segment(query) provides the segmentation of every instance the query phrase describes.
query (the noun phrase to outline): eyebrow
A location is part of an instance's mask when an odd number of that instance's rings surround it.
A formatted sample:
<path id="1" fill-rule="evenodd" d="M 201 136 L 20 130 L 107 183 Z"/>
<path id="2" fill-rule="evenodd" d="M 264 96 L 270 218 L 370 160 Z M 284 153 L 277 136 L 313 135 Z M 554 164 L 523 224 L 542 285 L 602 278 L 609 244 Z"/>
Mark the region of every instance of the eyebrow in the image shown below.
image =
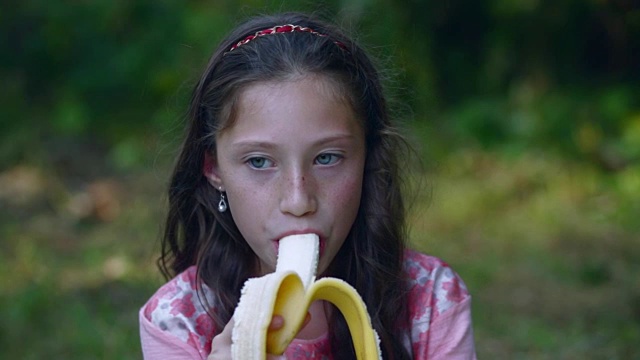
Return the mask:
<path id="1" fill-rule="evenodd" d="M 252 140 L 241 140 L 232 144 L 233 147 L 244 148 L 252 148 L 273 149 L 277 147 L 277 144 L 272 142 L 260 140 Z M 322 145 L 338 141 L 342 141 L 346 140 L 350 141 L 356 138 L 354 135 L 348 134 L 340 134 L 336 135 L 323 138 L 318 141 L 313 143 L 314 146 Z"/>
<path id="2" fill-rule="evenodd" d="M 247 147 L 248 148 L 257 148 L 272 149 L 276 147 L 275 143 L 264 141 L 259 141 L 249 140 L 247 141 L 239 141 L 232 144 L 233 147 L 243 148 Z"/>

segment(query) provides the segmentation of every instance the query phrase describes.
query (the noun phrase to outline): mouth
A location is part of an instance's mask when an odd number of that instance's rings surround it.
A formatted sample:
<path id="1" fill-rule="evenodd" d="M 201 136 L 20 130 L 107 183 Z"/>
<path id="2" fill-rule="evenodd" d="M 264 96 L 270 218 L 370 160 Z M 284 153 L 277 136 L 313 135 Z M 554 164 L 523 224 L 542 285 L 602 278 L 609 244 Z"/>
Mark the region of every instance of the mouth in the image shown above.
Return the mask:
<path id="1" fill-rule="evenodd" d="M 303 231 L 293 231 L 281 234 L 277 239 L 273 240 L 276 256 L 279 251 L 279 240 L 287 236 L 294 235 L 314 234 L 318 235 L 319 239 L 319 259 L 323 256 L 326 244 L 326 239 L 320 232 L 311 230 L 307 230 Z"/>

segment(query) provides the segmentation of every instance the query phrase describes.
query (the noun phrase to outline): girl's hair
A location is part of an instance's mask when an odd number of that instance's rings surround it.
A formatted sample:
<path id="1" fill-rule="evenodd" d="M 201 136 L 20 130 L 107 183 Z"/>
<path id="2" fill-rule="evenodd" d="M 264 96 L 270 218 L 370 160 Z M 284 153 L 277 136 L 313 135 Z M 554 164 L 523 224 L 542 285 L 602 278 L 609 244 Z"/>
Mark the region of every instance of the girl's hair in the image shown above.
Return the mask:
<path id="1" fill-rule="evenodd" d="M 332 82 L 337 91 L 349 101 L 365 130 L 366 156 L 361 203 L 356 219 L 348 236 L 328 271 L 334 276 L 342 278 L 356 288 L 366 304 L 381 342 L 384 357 L 398 359 L 411 358 L 405 346 L 408 342 L 407 325 L 407 287 L 402 265 L 405 246 L 405 214 L 399 174 L 398 151 L 405 143 L 390 123 L 388 110 L 379 75 L 372 62 L 362 49 L 335 27 L 303 14 L 288 13 L 278 15 L 257 17 L 240 25 L 222 42 L 211 58 L 192 95 L 188 116 L 188 129 L 169 187 L 169 208 L 162 245 L 162 254 L 157 263 L 167 278 L 197 264 L 198 281 L 211 288 L 213 308 L 210 314 L 219 330 L 229 321 L 237 304 L 243 284 L 255 271 L 256 257 L 238 230 L 229 212 L 220 213 L 217 209 L 218 194 L 203 175 L 205 153 L 216 155 L 216 134 L 232 125 L 240 92 L 253 84 L 270 81 L 285 81 L 305 76 L 319 76 Z M 331 344 L 335 358 L 353 359 L 351 339 L 344 318 L 337 310 L 330 320 Z M 291 32 L 258 37 L 230 51 L 233 45 L 259 31 L 286 24 L 308 27 L 316 32 Z"/>

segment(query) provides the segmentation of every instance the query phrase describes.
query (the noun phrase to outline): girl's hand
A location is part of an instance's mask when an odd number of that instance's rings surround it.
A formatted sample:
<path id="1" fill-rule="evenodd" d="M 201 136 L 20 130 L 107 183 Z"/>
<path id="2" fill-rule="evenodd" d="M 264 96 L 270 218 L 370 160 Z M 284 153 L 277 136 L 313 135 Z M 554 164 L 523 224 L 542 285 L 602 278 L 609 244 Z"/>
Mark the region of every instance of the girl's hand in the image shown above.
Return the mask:
<path id="1" fill-rule="evenodd" d="M 232 318 L 226 325 L 222 332 L 215 336 L 212 341 L 211 346 L 212 351 L 206 360 L 231 360 L 231 349 L 232 339 L 231 337 L 234 324 L 234 319 Z M 269 330 L 279 330 L 284 324 L 284 320 L 280 315 L 275 315 L 269 327 Z M 285 359 L 285 356 L 268 355 L 266 359 L 270 360 Z M 302 328 L 309 322 L 311 314 L 307 313 Z"/>

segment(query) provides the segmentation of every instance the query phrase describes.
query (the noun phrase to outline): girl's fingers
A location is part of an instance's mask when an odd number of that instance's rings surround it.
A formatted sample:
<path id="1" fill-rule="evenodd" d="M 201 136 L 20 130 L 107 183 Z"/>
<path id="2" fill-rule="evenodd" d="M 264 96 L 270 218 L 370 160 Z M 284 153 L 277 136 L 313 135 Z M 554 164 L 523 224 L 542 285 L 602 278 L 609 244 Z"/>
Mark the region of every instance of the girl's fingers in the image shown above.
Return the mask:
<path id="1" fill-rule="evenodd" d="M 231 346 L 232 342 L 231 337 L 234 324 L 233 317 L 225 326 L 222 332 L 215 336 L 212 341 L 211 346 L 212 351 L 206 360 L 226 360 L 231 359 Z M 285 321 L 283 317 L 279 315 L 275 315 L 272 320 L 269 326 L 269 330 L 277 330 L 283 327 Z M 307 325 L 311 319 L 311 315 L 307 312 L 301 329 Z M 268 360 L 284 359 L 284 356 L 269 355 Z"/>
<path id="2" fill-rule="evenodd" d="M 280 315 L 274 315 L 268 329 L 271 331 L 272 330 L 277 330 L 283 327 L 284 325 L 284 318 Z M 304 328 L 309 322 L 311 318 L 311 316 L 309 312 L 307 312 L 306 316 L 300 329 Z"/>
<path id="3" fill-rule="evenodd" d="M 212 351 L 206 360 L 227 360 L 231 359 L 231 346 L 232 342 L 231 337 L 232 331 L 234 324 L 234 319 L 232 318 L 225 326 L 222 332 L 214 337 L 211 343 L 211 347 Z"/>
<path id="4" fill-rule="evenodd" d="M 283 327 L 284 323 L 284 318 L 280 315 L 274 315 L 268 329 L 271 330 L 277 330 Z"/>
<path id="5" fill-rule="evenodd" d="M 275 315 L 273 318 L 271 323 L 269 327 L 269 330 L 277 330 L 283 327 L 284 325 L 284 319 L 283 317 L 279 315 Z M 283 355 L 277 356 L 278 355 L 267 354 L 267 360 L 280 360 L 285 359 L 287 358 Z M 311 318 L 310 314 L 308 311 L 301 327 L 301 329 L 305 327 L 309 322 Z"/>

